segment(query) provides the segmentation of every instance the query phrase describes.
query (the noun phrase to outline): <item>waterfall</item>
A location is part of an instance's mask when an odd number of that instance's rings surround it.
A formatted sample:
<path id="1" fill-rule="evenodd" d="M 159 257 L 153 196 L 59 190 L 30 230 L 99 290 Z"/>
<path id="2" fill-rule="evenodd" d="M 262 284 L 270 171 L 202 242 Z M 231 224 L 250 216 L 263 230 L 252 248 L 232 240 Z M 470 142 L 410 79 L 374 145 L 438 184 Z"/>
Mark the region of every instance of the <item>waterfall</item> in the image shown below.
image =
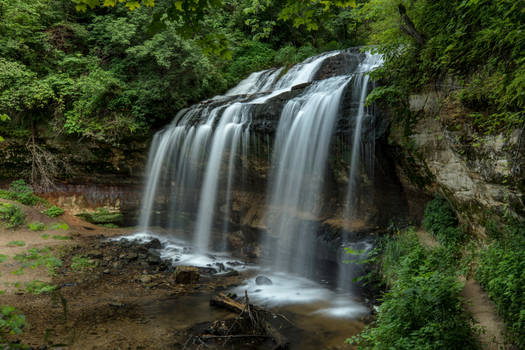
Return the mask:
<path id="1" fill-rule="evenodd" d="M 225 242 L 211 247 L 211 238 L 218 216 L 219 198 L 223 200 L 222 231 L 226 231 L 228 227 L 232 197 L 232 187 L 238 176 L 238 169 L 242 164 L 241 160 L 247 159 L 251 137 L 250 129 L 253 106 L 263 104 L 271 98 L 291 89 L 295 85 L 310 82 L 325 59 L 339 53 L 334 51 L 311 58 L 291 68 L 286 74 L 282 75 L 283 69 L 271 69 L 254 73 L 223 95 L 201 103 L 180 112 L 169 126 L 155 135 L 150 150 L 146 172 L 147 178 L 140 212 L 139 225 L 141 232 L 149 232 L 153 226 L 161 225 L 171 230 L 181 230 L 185 232 L 193 232 L 192 239 L 195 247 L 202 252 L 212 249 L 224 249 Z M 196 217 L 191 217 L 187 221 L 184 215 L 196 213 Z M 195 224 L 187 223 L 194 218 Z M 225 192 L 224 198 L 218 195 Z"/>

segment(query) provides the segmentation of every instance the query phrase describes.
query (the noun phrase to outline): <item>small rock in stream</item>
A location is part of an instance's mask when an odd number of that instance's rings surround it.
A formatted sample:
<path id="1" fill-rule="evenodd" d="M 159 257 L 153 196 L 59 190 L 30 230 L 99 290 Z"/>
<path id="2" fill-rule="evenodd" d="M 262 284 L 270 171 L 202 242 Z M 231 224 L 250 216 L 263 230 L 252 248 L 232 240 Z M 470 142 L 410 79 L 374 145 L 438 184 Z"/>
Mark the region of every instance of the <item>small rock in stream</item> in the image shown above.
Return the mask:
<path id="1" fill-rule="evenodd" d="M 255 280 L 257 286 L 258 285 L 272 285 L 273 283 L 268 277 L 261 275 L 259 276 L 257 276 Z"/>

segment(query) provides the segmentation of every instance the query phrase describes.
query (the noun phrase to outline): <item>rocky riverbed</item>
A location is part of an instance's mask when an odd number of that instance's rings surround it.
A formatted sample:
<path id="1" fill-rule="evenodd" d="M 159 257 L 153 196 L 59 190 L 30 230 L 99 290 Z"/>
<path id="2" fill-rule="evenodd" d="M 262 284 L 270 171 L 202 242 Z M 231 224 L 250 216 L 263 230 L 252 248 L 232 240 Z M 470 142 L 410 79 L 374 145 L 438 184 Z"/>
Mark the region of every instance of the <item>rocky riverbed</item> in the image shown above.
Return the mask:
<path id="1" fill-rule="evenodd" d="M 51 277 L 42 266 L 32 270 L 31 280 L 43 280 L 57 288 L 53 292 L 42 291 L 39 295 L 22 286 L 28 284 L 11 281 L 11 287 L 1 298 L 3 304 L 15 306 L 26 318 L 28 325 L 22 334 L 11 336 L 12 343 L 21 343 L 32 349 L 191 349 L 204 348 L 229 349 L 267 349 L 275 347 L 272 337 L 246 337 L 234 338 L 227 341 L 201 337 L 220 334 L 220 325 L 230 324 L 239 318 L 239 314 L 225 309 L 210 306 L 210 299 L 222 292 L 227 293 L 242 283 L 255 272 L 226 269 L 220 271 L 220 265 L 207 267 L 176 267 L 172 261 L 161 258 L 160 251 L 162 244 L 159 240 L 144 242 L 114 239 L 130 231 L 123 229 L 110 229 L 97 227 L 73 217 L 68 218 L 72 239 L 56 243 L 52 248 L 52 252 L 61 262 Z M 279 324 L 279 332 L 286 338 L 289 349 L 344 349 L 351 348 L 343 343 L 345 339 L 357 333 L 365 325 L 361 321 L 332 318 L 314 313 L 315 305 L 296 305 L 271 308 L 270 313 L 284 316 L 287 321 Z M 44 252 L 50 241 L 37 241 L 40 234 L 28 231 L 19 235 L 26 235 L 27 246 L 18 248 L 17 254 L 26 254 L 31 249 Z M 10 275 L 12 270 L 20 267 L 18 262 L 9 260 L 1 265 L 3 277 Z M 2 235 L 14 233 L 3 230 Z M 206 347 L 201 343 L 203 338 L 206 343 Z"/>

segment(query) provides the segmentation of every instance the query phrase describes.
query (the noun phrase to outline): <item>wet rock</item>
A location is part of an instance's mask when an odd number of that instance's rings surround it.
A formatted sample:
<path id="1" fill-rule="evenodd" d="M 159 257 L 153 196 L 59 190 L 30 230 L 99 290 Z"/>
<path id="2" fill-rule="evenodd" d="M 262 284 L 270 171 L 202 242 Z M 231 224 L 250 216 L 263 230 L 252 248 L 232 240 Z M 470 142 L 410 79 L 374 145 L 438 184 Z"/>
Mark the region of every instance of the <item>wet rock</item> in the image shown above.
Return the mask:
<path id="1" fill-rule="evenodd" d="M 126 255 L 126 259 L 129 261 L 133 261 L 138 259 L 138 254 L 134 252 L 131 252 Z"/>
<path id="2" fill-rule="evenodd" d="M 237 231 L 228 235 L 228 237 L 227 237 L 229 245 L 232 250 L 240 250 L 244 246 L 245 238 L 245 237 L 242 231 Z"/>
<path id="3" fill-rule="evenodd" d="M 209 267 L 199 267 L 198 269 L 201 274 L 216 274 L 218 272 L 215 268 Z"/>
<path id="4" fill-rule="evenodd" d="M 176 283 L 185 284 L 192 284 L 198 282 L 200 275 L 199 270 L 197 267 L 189 266 L 177 266 L 175 272 L 175 281 Z"/>
<path id="5" fill-rule="evenodd" d="M 268 277 L 261 275 L 259 276 L 257 276 L 255 281 L 256 283 L 256 285 L 272 285 L 273 283 Z"/>
<path id="6" fill-rule="evenodd" d="M 109 306 L 117 308 L 120 308 L 124 306 L 124 304 L 119 302 L 111 302 L 110 301 Z"/>
<path id="7" fill-rule="evenodd" d="M 155 238 L 151 241 L 145 244 L 145 247 L 148 248 L 156 249 L 160 249 L 162 248 L 162 244 L 161 244 L 160 240 L 159 240 Z"/>
<path id="8" fill-rule="evenodd" d="M 261 250 L 259 246 L 251 244 L 244 248 L 244 253 L 246 256 L 247 257 L 251 259 L 258 259 L 261 255 Z"/>
<path id="9" fill-rule="evenodd" d="M 107 269 L 103 271 L 104 274 L 108 274 L 111 272 L 109 271 L 111 270 Z"/>
<path id="10" fill-rule="evenodd" d="M 159 265 L 161 262 L 161 260 L 159 256 L 154 255 L 150 255 L 147 260 L 148 264 L 151 265 Z"/>
<path id="11" fill-rule="evenodd" d="M 103 257 L 103 253 L 99 250 L 92 250 L 88 252 L 87 255 L 90 258 L 97 259 L 101 259 Z"/>
<path id="12" fill-rule="evenodd" d="M 219 269 L 219 271 L 225 271 L 226 269 L 224 264 L 222 263 L 217 263 L 216 265 Z"/>
<path id="13" fill-rule="evenodd" d="M 122 262 L 118 261 L 117 261 L 112 264 L 112 268 L 118 270 L 122 269 L 123 265 Z"/>

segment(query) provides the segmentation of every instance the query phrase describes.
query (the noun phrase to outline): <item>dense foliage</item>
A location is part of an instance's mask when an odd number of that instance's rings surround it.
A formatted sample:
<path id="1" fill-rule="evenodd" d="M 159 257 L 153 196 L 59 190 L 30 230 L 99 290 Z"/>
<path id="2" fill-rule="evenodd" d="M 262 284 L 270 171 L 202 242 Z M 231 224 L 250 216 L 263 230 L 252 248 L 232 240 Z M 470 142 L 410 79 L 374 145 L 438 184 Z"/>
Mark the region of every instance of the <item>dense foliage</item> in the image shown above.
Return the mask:
<path id="1" fill-rule="evenodd" d="M 142 6 L 131 11 L 124 6 L 104 7 L 78 12 L 76 6 L 84 2 L 96 5 L 97 1 L 45 0 L 26 1 L 20 0 L 0 0 L 0 115 L 10 118 L 9 128 L 2 126 L 0 134 L 20 137 L 29 136 L 35 132 L 75 135 L 118 145 L 128 136 L 147 133 L 153 128 L 166 124 L 178 110 L 198 101 L 224 91 L 254 71 L 274 66 L 291 64 L 324 50 L 348 46 L 359 42 L 349 35 L 351 29 L 334 15 L 340 12 L 349 12 L 349 9 L 331 10 L 332 15 L 314 32 L 306 32 L 290 23 L 276 20 L 287 4 L 276 1 L 263 1 L 256 3 L 246 0 L 231 0 L 220 2 L 222 6 L 204 6 L 198 17 L 199 26 L 192 27 L 194 20 L 171 13 L 174 2 L 169 0 L 157 0 L 152 7 Z M 162 25 L 152 29 L 152 20 L 162 18 Z"/>
<path id="2" fill-rule="evenodd" d="M 496 304 L 500 313 L 503 317 L 510 335 L 511 341 L 517 344 L 521 348 L 525 347 L 525 293 L 523 292 L 525 289 L 525 227 L 523 225 L 510 225 L 503 229 L 501 234 L 498 235 L 498 239 L 493 241 L 480 252 L 476 278 L 482 285 L 488 293 L 490 297 Z"/>
<path id="3" fill-rule="evenodd" d="M 469 316 L 465 312 L 459 294 L 463 286 L 458 281 L 455 260 L 446 248 L 425 249 L 419 243 L 415 232 L 409 231 L 384 240 L 381 261 L 381 273 L 384 281 L 391 288 L 383 296 L 375 324 L 367 327 L 363 333 L 351 339 L 361 349 L 477 349 L 479 345 L 475 339 Z"/>
<path id="4" fill-rule="evenodd" d="M 462 230 L 458 225 L 458 221 L 454 212 L 449 203 L 442 196 L 437 196 L 428 203 L 425 209 L 423 225 L 431 234 L 435 236 L 439 243 L 445 247 L 453 249 L 458 249 L 460 245 L 464 240 L 464 234 Z"/>

